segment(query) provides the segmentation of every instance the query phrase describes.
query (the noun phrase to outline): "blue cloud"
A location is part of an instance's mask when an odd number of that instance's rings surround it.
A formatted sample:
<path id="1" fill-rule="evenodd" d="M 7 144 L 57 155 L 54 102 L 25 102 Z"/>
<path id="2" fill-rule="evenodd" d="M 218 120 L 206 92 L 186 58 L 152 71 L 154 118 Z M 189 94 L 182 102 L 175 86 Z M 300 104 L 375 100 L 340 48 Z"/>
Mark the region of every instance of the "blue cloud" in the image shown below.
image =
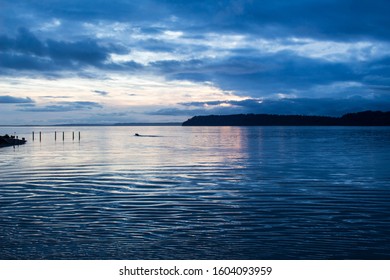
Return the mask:
<path id="1" fill-rule="evenodd" d="M 149 39 L 145 40 L 141 40 L 137 43 L 135 47 L 146 50 L 154 52 L 173 52 L 180 48 L 180 45 L 175 44 L 162 40 L 152 39 Z"/>
<path id="2" fill-rule="evenodd" d="M 107 44 L 108 47 L 102 46 L 95 40 L 91 39 L 87 39 L 76 41 L 64 41 L 48 40 L 44 41 L 39 39 L 32 33 L 28 30 L 24 28 L 20 28 L 16 37 L 12 38 L 4 35 L 0 36 L 0 68 L 19 70 L 33 70 L 45 72 L 68 70 L 82 70 L 84 66 L 93 66 L 99 68 L 130 70 L 139 66 L 136 63 L 128 62 L 121 65 L 116 65 L 109 61 L 110 54 L 118 52 L 123 54 L 123 49 L 113 44 Z"/>
<path id="3" fill-rule="evenodd" d="M 166 116 L 181 116 L 200 115 L 204 115 L 207 111 L 203 109 L 196 109 L 190 110 L 190 109 L 170 108 L 166 108 L 157 110 L 148 112 L 145 113 L 149 115 Z"/>
<path id="4" fill-rule="evenodd" d="M 297 1 L 283 0 L 277 1 L 227 0 L 214 1 L 154 0 L 138 1 L 68 0 L 12 1 L 4 0 L 0 15 L 2 22 L 0 29 L 0 75 L 30 75 L 59 76 L 75 75 L 89 79 L 98 79 L 109 72 L 154 76 L 167 80 L 186 80 L 198 83 L 209 82 L 223 91 L 231 91 L 237 95 L 249 97 L 246 101 L 230 102 L 231 107 L 218 106 L 218 102 L 208 103 L 214 112 L 253 111 L 301 113 L 336 113 L 364 109 L 389 108 L 390 70 L 390 57 L 386 47 L 390 44 L 389 17 L 390 2 L 385 0 L 367 1 L 339 0 Z M 178 104 L 177 108 L 156 110 L 149 113 L 180 116 L 210 111 L 193 103 L 194 108 L 184 108 L 189 104 Z M 312 55 L 316 48 L 312 48 L 309 55 L 304 47 L 307 41 L 316 43 L 319 51 L 326 53 L 328 47 L 337 51 L 336 43 L 343 43 L 348 46 L 338 53 L 337 59 Z M 29 109 L 52 111 L 73 110 L 82 105 L 57 103 L 46 107 L 34 107 Z M 45 27 L 54 18 L 62 25 L 50 30 Z M 235 47 L 234 41 L 226 41 L 234 35 L 246 39 Z M 298 98 L 280 100 L 272 99 L 280 93 Z M 355 43 L 368 45 L 357 50 L 352 47 Z M 263 40 L 273 41 L 268 47 L 261 44 Z M 102 96 L 109 95 L 104 91 L 94 91 Z M 137 61 L 125 60 L 132 57 Z M 175 36 L 169 37 L 175 31 Z"/>
<path id="5" fill-rule="evenodd" d="M 189 116 L 194 115 L 209 115 L 213 114 L 217 115 L 230 114 L 253 113 L 282 114 L 292 114 L 334 116 L 340 116 L 347 113 L 369 110 L 378 110 L 387 111 L 390 107 L 390 101 L 380 96 L 372 99 L 356 98 L 339 99 L 329 98 L 295 98 L 273 99 L 259 100 L 261 99 L 248 99 L 239 101 L 233 100 L 229 101 L 215 101 L 195 102 L 179 103 L 186 108 L 167 108 L 151 112 L 149 114 L 158 115 Z"/>
<path id="6" fill-rule="evenodd" d="M 150 65 L 171 79 L 198 81 L 211 81 L 220 87 L 225 90 L 232 90 L 239 94 L 261 97 L 281 92 L 287 93 L 310 90 L 313 86 L 326 85 L 338 82 L 352 82 L 361 81 L 367 73 L 361 73 L 354 69 L 355 65 L 324 61 L 298 56 L 290 52 L 280 52 L 272 55 L 236 56 L 226 57 L 222 59 L 216 59 L 180 61 L 160 61 Z"/>
<path id="7" fill-rule="evenodd" d="M 39 55 L 43 55 L 45 51 L 45 47 L 41 41 L 35 36 L 25 28 L 19 28 L 16 38 L 10 38 L 4 35 L 0 36 L 0 50 L 3 51 L 19 52 L 21 53 Z"/>
<path id="8" fill-rule="evenodd" d="M 0 103 L 13 104 L 35 103 L 35 101 L 28 97 L 23 98 L 19 97 L 9 96 L 10 95 L 6 95 L 4 96 L 0 96 Z"/>
<path id="9" fill-rule="evenodd" d="M 359 38 L 374 38 L 388 40 L 390 36 L 388 29 L 390 22 L 388 11 L 390 7 L 389 1 L 383 0 L 370 1 L 366 0 L 355 1 L 351 0 L 321 0 L 315 1 L 299 0 L 295 1 L 283 0 L 276 1 L 228 0 L 215 1 L 203 0 L 192 1 L 174 0 L 122 1 L 85 0 L 81 1 L 74 0 L 62 1 L 43 0 L 39 1 L 25 1 L 21 3 L 13 1 L 7 1 L 1 18 L 7 17 L 8 27 L 15 26 L 15 20 L 22 21 L 26 18 L 19 15 L 28 12 L 36 17 L 29 17 L 28 20 L 50 17 L 64 19 L 68 21 L 90 22 L 109 21 L 130 22 L 140 27 L 143 32 L 151 34 L 163 26 L 170 28 L 179 28 L 190 33 L 195 30 L 201 32 L 237 32 L 251 34 L 260 34 L 270 37 L 280 37 L 291 36 L 325 38 L 335 38 L 339 40 L 349 40 Z M 177 20 L 172 20 L 173 16 Z"/>
<path id="10" fill-rule="evenodd" d="M 90 110 L 103 107 L 102 105 L 96 102 L 84 101 L 77 101 L 73 102 L 57 102 L 59 103 L 43 106 L 33 106 L 27 107 L 20 109 L 20 111 L 31 112 L 66 112 L 77 111 Z"/>
<path id="11" fill-rule="evenodd" d="M 0 68 L 15 70 L 24 70 L 47 71 L 52 71 L 61 69 L 58 65 L 54 64 L 51 60 L 41 57 L 32 56 L 24 54 L 6 53 L 0 53 Z M 9 74 L 7 71 L 5 74 Z M 17 75 L 21 73 L 16 73 Z"/>
<path id="12" fill-rule="evenodd" d="M 287 0 L 277 1 L 243 1 L 235 1 L 239 5 L 234 5 L 232 1 L 225 1 L 225 8 L 221 7 L 221 11 L 214 18 L 213 24 L 216 24 L 222 28 L 227 29 L 234 30 L 238 27 L 239 30 L 249 30 L 249 32 L 262 32 L 269 36 L 291 36 L 323 38 L 331 38 L 344 41 L 364 37 L 389 38 L 389 34 L 386 30 L 385 26 L 389 26 L 390 21 L 385 10 L 390 8 L 390 4 L 387 0 L 371 1 L 366 0 L 360 1 L 346 0 L 342 1 L 334 0 L 329 0 L 309 1 L 305 0 L 291 1 Z M 234 8 L 241 5 L 241 9 Z"/>
<path id="13" fill-rule="evenodd" d="M 92 92 L 96 93 L 102 96 L 106 96 L 109 95 L 109 92 L 100 90 L 93 90 Z"/>
<path id="14" fill-rule="evenodd" d="M 108 57 L 108 51 L 103 47 L 99 46 L 96 42 L 91 40 L 87 40 L 75 42 L 70 42 L 47 40 L 47 50 L 49 57 L 55 60 L 66 61 L 74 61 L 93 65 L 103 63 Z"/>

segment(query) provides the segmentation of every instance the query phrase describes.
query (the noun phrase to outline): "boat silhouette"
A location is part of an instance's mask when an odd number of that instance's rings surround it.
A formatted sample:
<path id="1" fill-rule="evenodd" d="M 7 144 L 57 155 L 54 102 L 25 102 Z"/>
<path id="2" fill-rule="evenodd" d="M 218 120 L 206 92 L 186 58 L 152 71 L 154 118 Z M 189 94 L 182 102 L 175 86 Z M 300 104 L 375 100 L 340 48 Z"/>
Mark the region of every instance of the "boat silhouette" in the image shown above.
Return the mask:
<path id="1" fill-rule="evenodd" d="M 18 145 L 22 145 L 26 143 L 28 141 L 24 139 L 26 138 L 18 139 L 18 138 L 14 136 L 10 136 L 7 134 L 3 136 L 0 136 L 0 147 L 14 146 Z"/>
<path id="2" fill-rule="evenodd" d="M 154 135 L 141 135 L 137 133 L 135 133 L 134 136 L 139 137 L 160 137 L 162 136 Z"/>

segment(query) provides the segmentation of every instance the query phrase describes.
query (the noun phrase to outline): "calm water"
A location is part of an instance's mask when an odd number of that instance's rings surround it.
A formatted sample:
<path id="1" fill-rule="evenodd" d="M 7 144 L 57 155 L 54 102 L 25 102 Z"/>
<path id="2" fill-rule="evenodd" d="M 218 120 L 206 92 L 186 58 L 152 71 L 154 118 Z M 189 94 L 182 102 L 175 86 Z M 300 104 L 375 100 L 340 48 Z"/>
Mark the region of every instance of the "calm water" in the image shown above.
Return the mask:
<path id="1" fill-rule="evenodd" d="M 302 127 L 118 127 L 12 128 L 0 127 L 0 135 L 8 133 L 26 137 L 29 141 L 25 146 L 0 148 L 0 259 L 390 259 L 390 128 Z M 30 139 L 32 130 L 43 132 L 42 141 Z M 71 140 L 71 131 L 81 131 L 81 142 Z M 60 133 L 54 142 L 54 129 L 65 132 L 65 142 Z M 161 137 L 133 137 L 135 132 Z"/>

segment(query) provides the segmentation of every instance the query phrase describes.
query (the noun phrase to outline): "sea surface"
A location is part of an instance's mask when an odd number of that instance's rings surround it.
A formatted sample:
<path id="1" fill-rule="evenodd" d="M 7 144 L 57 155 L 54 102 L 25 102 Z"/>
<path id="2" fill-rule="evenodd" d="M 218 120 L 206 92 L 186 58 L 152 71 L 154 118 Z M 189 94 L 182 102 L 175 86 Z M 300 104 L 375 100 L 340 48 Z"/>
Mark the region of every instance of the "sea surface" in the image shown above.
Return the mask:
<path id="1" fill-rule="evenodd" d="M 390 127 L 145 127 L 108 127 L 0 127 L 0 135 L 7 133 L 28 139 L 24 146 L 0 148 L 0 259 L 298 259 L 390 259 Z M 134 137 L 135 132 L 146 137 Z M 35 130 L 35 141 L 31 139 Z M 57 141 L 53 138 L 57 130 Z"/>

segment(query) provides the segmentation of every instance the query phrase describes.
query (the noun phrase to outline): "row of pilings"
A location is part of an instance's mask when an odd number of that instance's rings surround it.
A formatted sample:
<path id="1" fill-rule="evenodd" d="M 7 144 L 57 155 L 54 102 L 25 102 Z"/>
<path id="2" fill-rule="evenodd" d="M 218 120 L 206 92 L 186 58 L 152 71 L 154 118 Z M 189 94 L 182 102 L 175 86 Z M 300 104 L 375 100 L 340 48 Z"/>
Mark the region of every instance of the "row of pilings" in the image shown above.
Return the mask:
<path id="1" fill-rule="evenodd" d="M 42 133 L 41 131 L 37 132 L 33 131 L 32 134 L 32 141 L 33 141 L 37 140 L 42 141 Z M 65 141 L 65 133 L 64 131 L 60 132 L 55 131 L 54 134 L 54 140 L 56 141 L 58 140 L 57 133 L 60 138 L 62 133 L 62 141 Z M 74 130 L 72 133 L 72 139 L 73 141 L 77 140 L 75 134 Z M 78 135 L 78 141 L 81 141 L 81 133 L 79 130 Z"/>

